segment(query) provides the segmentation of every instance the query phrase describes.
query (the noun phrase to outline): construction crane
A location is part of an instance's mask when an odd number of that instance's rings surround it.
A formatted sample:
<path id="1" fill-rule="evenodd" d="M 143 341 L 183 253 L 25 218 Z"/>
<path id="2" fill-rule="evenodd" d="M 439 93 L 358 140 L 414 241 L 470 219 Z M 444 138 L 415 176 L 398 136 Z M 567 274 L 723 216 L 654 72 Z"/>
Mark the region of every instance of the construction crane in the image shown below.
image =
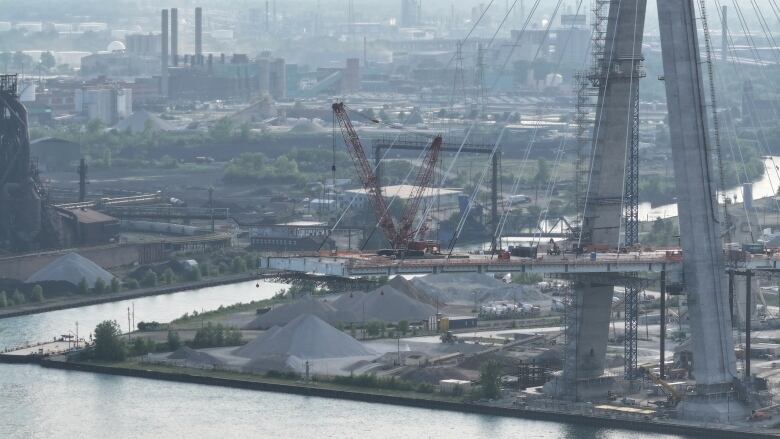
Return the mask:
<path id="1" fill-rule="evenodd" d="M 357 172 L 377 219 L 379 226 L 392 247 L 392 253 L 408 255 L 409 250 L 424 251 L 436 246 L 424 241 L 417 241 L 416 237 L 425 233 L 425 219 L 419 228 L 414 228 L 414 221 L 420 207 L 424 193 L 433 179 L 435 167 L 441 151 L 443 141 L 441 136 L 436 136 L 426 154 L 416 178 L 411 195 L 398 225 L 390 215 L 388 203 L 382 195 L 382 191 L 375 173 L 368 160 L 360 139 L 353 126 L 343 102 L 332 104 L 334 119 L 337 120 L 349 154 L 355 165 Z M 375 119 L 371 122 L 378 123 Z"/>
<path id="2" fill-rule="evenodd" d="M 649 369 L 648 367 L 639 367 L 640 371 L 645 373 L 655 384 L 659 385 L 664 393 L 667 397 L 667 406 L 671 407 L 675 406 L 681 401 L 682 397 L 676 389 Z"/>

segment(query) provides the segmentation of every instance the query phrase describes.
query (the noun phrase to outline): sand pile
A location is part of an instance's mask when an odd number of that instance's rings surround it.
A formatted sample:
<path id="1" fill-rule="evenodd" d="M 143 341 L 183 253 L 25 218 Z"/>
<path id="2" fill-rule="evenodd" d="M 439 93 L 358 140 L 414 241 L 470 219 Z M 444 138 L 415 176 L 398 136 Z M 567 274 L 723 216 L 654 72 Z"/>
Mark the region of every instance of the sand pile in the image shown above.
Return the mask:
<path id="1" fill-rule="evenodd" d="M 376 320 L 392 323 L 403 320 L 412 321 L 423 321 L 436 314 L 436 308 L 429 304 L 418 301 L 390 286 L 384 286 L 362 296 L 348 308 L 339 308 L 345 313 L 343 318 L 349 318 L 351 322 L 358 322 Z"/>
<path id="2" fill-rule="evenodd" d="M 166 357 L 171 360 L 183 360 L 189 363 L 214 365 L 215 366 L 224 364 L 223 361 L 207 353 L 195 350 L 185 346 L 183 346 Z"/>
<path id="3" fill-rule="evenodd" d="M 314 315 L 328 322 L 336 322 L 339 316 L 338 310 L 330 304 L 314 298 L 308 295 L 307 297 L 291 303 L 280 305 L 257 317 L 242 328 L 251 330 L 262 329 L 267 329 L 276 326 L 283 326 L 300 316 L 306 314 Z"/>
<path id="4" fill-rule="evenodd" d="M 251 359 L 250 363 L 256 361 L 261 362 L 264 358 L 278 362 L 280 356 L 292 356 L 302 360 L 370 356 L 375 353 L 347 334 L 337 329 L 318 317 L 310 314 L 305 314 L 296 318 L 283 327 L 260 336 L 246 345 L 233 351 L 233 355 Z"/>
<path id="5" fill-rule="evenodd" d="M 415 278 L 410 282 L 416 287 L 425 291 L 429 296 L 450 304 L 473 304 L 475 291 L 479 301 L 514 300 L 524 303 L 549 307 L 553 299 L 548 295 L 540 292 L 536 286 L 512 284 L 507 284 L 490 276 L 477 273 L 463 273 L 461 274 L 435 274 Z"/>
<path id="6" fill-rule="evenodd" d="M 67 282 L 77 287 L 83 278 L 89 288 L 94 288 L 97 279 L 102 279 L 108 286 L 114 277 L 113 275 L 96 264 L 92 261 L 83 257 L 76 253 L 69 253 L 58 258 L 36 272 L 27 279 L 26 283 L 56 282 L 55 281 Z"/>

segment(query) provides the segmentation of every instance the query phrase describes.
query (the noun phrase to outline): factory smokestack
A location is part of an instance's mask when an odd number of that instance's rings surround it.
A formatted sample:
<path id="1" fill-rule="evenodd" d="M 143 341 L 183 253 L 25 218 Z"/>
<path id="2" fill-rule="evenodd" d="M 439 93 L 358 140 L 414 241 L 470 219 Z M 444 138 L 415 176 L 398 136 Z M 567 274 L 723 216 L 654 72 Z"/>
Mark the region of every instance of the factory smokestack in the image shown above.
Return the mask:
<path id="1" fill-rule="evenodd" d="M 168 10 L 164 8 L 161 12 L 161 73 L 160 92 L 162 96 L 167 97 L 168 95 L 168 78 L 169 56 L 169 40 L 168 17 Z"/>
<path id="2" fill-rule="evenodd" d="M 173 66 L 178 66 L 178 12 L 177 8 L 172 8 L 170 13 L 171 17 L 171 34 L 170 38 L 171 44 L 171 48 L 170 50 L 172 61 Z"/>
<path id="3" fill-rule="evenodd" d="M 195 64 L 199 65 L 203 65 L 202 46 L 202 7 L 195 7 L 195 54 L 196 60 Z"/>

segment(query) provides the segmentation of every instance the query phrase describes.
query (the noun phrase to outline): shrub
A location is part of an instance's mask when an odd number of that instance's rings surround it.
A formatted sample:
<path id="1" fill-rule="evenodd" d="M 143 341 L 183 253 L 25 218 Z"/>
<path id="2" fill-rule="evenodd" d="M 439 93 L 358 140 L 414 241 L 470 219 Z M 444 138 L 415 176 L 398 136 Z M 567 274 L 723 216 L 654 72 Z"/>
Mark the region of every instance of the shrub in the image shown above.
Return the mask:
<path id="1" fill-rule="evenodd" d="M 27 301 L 26 300 L 23 294 L 22 294 L 17 288 L 12 295 L 12 299 L 14 304 L 19 305 L 23 304 Z"/>
<path id="2" fill-rule="evenodd" d="M 143 276 L 141 280 L 140 285 L 144 287 L 153 287 L 157 285 L 158 280 L 157 276 L 155 272 L 151 270 L 147 270 Z"/>
<path id="3" fill-rule="evenodd" d="M 162 278 L 165 283 L 166 284 L 170 285 L 171 284 L 175 281 L 176 277 L 172 269 L 169 267 L 164 270 L 162 274 Z"/>
<path id="4" fill-rule="evenodd" d="M 226 327 L 220 324 L 214 325 L 209 322 L 203 327 L 197 330 L 192 342 L 192 346 L 198 348 L 232 346 L 240 345 L 243 341 L 242 336 L 239 330 L 232 328 Z"/>
<path id="5" fill-rule="evenodd" d="M 156 346 L 154 342 L 150 339 L 141 337 L 134 338 L 130 347 L 130 352 L 132 356 L 138 356 L 147 354 L 154 351 Z"/>
<path id="6" fill-rule="evenodd" d="M 43 289 L 40 285 L 36 284 L 37 285 L 34 285 L 31 291 L 31 300 L 35 302 L 41 302 L 44 300 Z"/>
<path id="7" fill-rule="evenodd" d="M 232 264 L 232 269 L 234 273 L 242 273 L 246 271 L 247 271 L 247 267 L 245 259 L 239 256 L 237 256 L 233 259 Z"/>
<path id="8" fill-rule="evenodd" d="M 103 279 L 99 278 L 98 278 L 95 283 L 93 288 L 93 292 L 96 294 L 103 294 L 107 291 L 107 287 L 106 283 Z"/>
<path id="9" fill-rule="evenodd" d="M 169 350 L 174 351 L 181 347 L 181 342 L 180 337 L 178 332 L 169 330 L 167 337 L 167 346 Z"/>
<path id="10" fill-rule="evenodd" d="M 124 288 L 130 290 L 134 290 L 138 288 L 139 284 L 137 280 L 132 278 L 131 278 L 124 280 Z"/>
<path id="11" fill-rule="evenodd" d="M 199 268 L 195 268 L 197 269 L 193 269 L 186 272 L 186 279 L 189 281 L 199 281 L 201 278 L 202 274 Z"/>
<path id="12" fill-rule="evenodd" d="M 78 293 L 84 295 L 88 294 L 89 290 L 89 287 L 85 278 L 82 277 L 78 285 Z"/>
<path id="13" fill-rule="evenodd" d="M 120 291 L 121 289 L 121 284 L 118 278 L 114 277 L 112 279 L 110 284 L 111 292 L 115 293 Z"/>

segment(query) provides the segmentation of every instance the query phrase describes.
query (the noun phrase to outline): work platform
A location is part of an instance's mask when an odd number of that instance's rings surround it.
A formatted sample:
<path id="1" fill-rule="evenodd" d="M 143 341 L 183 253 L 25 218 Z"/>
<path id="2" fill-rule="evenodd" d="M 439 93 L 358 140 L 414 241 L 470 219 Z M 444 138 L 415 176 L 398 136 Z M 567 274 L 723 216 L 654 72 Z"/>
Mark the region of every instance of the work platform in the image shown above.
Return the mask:
<path id="1" fill-rule="evenodd" d="M 528 258 L 512 257 L 508 260 L 489 255 L 471 255 L 446 258 L 398 259 L 366 254 L 324 255 L 286 255 L 261 257 L 260 268 L 310 274 L 351 278 L 356 277 L 372 277 L 402 275 L 416 275 L 446 273 L 524 273 L 547 274 L 572 274 L 647 273 L 673 272 L 682 270 L 682 258 L 678 255 L 667 256 L 667 252 L 651 252 L 647 253 L 599 253 L 594 256 L 588 255 L 543 256 L 538 258 Z M 758 255 L 740 262 L 733 268 L 761 270 L 776 270 L 780 257 Z"/>

